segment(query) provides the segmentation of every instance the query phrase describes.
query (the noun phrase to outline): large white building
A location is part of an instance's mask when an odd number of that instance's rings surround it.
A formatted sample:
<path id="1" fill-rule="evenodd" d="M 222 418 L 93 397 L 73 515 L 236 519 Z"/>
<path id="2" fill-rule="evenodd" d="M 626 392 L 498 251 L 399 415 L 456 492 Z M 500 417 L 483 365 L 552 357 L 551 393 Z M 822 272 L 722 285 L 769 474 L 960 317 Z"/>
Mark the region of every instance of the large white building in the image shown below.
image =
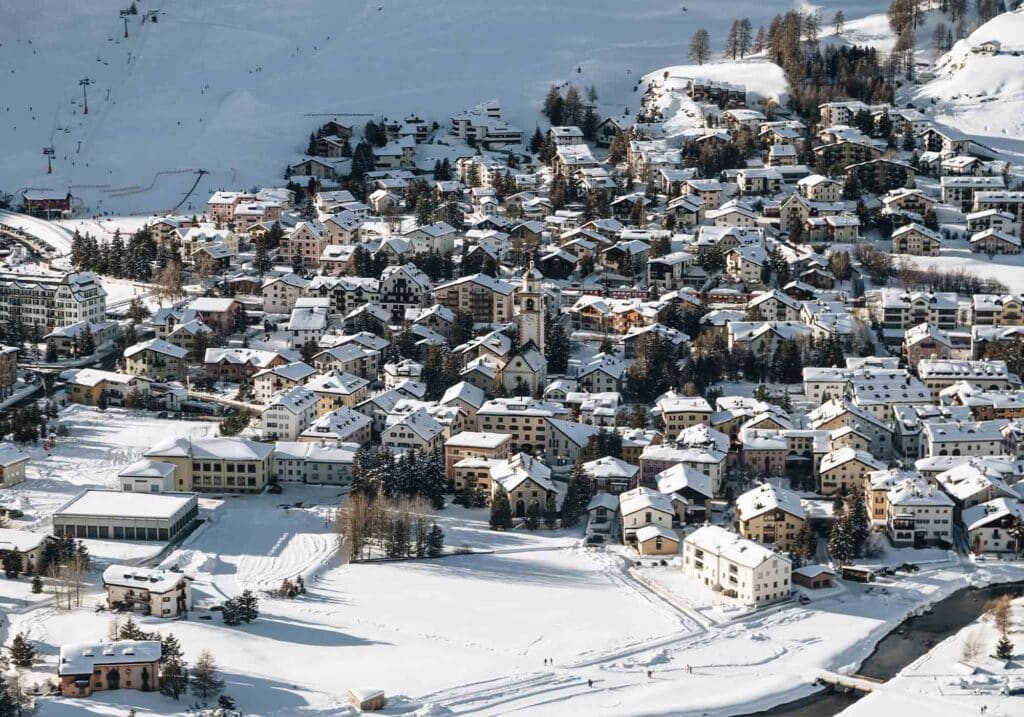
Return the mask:
<path id="1" fill-rule="evenodd" d="M 751 540 L 746 539 L 719 526 L 707 525 L 687 536 L 683 542 L 683 573 L 717 592 L 733 597 L 747 605 L 758 606 L 789 598 L 791 593 L 790 579 L 792 567 L 789 559 Z"/>
<path id="2" fill-rule="evenodd" d="M 107 293 L 96 275 L 89 272 L 79 272 L 63 274 L 50 272 L 24 273 L 3 270 L 0 274 L 0 323 L 7 325 L 17 315 L 25 326 L 40 324 L 47 331 L 80 321 L 99 322 L 105 317 Z"/>

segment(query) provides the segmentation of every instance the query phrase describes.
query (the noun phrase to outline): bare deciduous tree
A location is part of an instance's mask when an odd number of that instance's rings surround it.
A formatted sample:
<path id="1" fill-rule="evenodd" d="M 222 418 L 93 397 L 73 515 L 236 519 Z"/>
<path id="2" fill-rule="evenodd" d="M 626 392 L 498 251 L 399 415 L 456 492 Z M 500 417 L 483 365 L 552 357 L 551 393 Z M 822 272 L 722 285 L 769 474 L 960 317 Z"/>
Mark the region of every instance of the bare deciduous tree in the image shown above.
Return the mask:
<path id="1" fill-rule="evenodd" d="M 978 629 L 973 629 L 965 636 L 961 652 L 961 659 L 965 662 L 971 662 L 984 652 L 984 639 L 981 633 Z"/>

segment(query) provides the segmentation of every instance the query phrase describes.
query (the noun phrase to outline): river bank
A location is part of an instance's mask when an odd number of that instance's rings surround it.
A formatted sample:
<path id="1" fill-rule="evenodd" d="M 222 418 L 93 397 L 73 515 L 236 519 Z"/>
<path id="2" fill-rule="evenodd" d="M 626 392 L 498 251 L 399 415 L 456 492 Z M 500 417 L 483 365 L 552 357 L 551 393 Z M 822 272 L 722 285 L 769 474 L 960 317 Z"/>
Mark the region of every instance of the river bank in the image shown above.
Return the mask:
<path id="1" fill-rule="evenodd" d="M 1005 593 L 1018 597 L 1024 592 L 1024 566 L 1009 564 L 986 564 L 975 569 L 966 565 L 960 580 L 951 580 L 942 592 L 921 603 L 912 615 L 889 626 L 880 637 L 864 639 L 865 649 L 870 652 L 861 662 L 838 667 L 834 671 L 843 674 L 856 674 L 885 682 L 893 678 L 909 665 L 928 654 L 935 646 L 976 622 L 984 612 L 986 603 L 991 599 Z M 769 709 L 744 714 L 777 717 L 823 717 L 841 714 L 869 714 L 861 704 L 870 701 L 861 694 L 833 691 L 806 684 L 797 690 L 808 691 L 792 700 Z M 879 702 L 877 695 L 890 694 L 885 687 L 881 687 L 869 696 L 871 702 Z M 871 590 L 889 589 L 884 583 Z"/>

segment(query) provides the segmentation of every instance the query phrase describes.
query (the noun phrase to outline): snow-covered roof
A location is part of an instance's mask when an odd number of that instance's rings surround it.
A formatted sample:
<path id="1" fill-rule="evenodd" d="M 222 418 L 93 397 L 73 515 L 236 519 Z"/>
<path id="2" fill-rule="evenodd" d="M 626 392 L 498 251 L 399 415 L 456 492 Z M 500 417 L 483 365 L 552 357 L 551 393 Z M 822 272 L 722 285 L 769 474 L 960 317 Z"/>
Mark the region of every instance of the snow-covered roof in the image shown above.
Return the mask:
<path id="1" fill-rule="evenodd" d="M 789 563 L 789 559 L 774 552 L 762 545 L 716 525 L 705 525 L 695 531 L 685 538 L 684 543 L 692 545 L 707 552 L 742 566 L 753 568 L 770 559 L 778 559 Z"/>
<path id="2" fill-rule="evenodd" d="M 175 471 L 175 464 L 167 462 L 157 461 L 142 459 L 131 464 L 118 473 L 118 477 L 132 477 L 163 478 L 168 477 L 173 475 Z"/>
<path id="3" fill-rule="evenodd" d="M 9 550 L 16 550 L 23 553 L 34 550 L 42 545 L 47 538 L 47 534 L 42 532 L 38 533 L 8 528 L 0 528 L 0 551 Z"/>
<path id="4" fill-rule="evenodd" d="M 805 513 L 797 494 L 786 489 L 765 483 L 737 497 L 736 501 L 737 513 L 740 520 L 746 521 L 763 514 L 777 510 L 781 510 L 801 519 L 805 518 Z"/>
<path id="5" fill-rule="evenodd" d="M 96 666 L 113 665 L 151 663 L 158 662 L 163 654 L 160 640 L 137 641 L 133 640 L 123 640 L 117 642 L 69 644 L 60 646 L 58 665 L 58 675 L 91 676 Z"/>
<path id="6" fill-rule="evenodd" d="M 271 454 L 273 446 L 239 437 L 177 437 L 164 440 L 157 444 L 143 455 L 148 458 L 173 457 L 187 457 L 212 460 L 262 460 Z"/>
<path id="7" fill-rule="evenodd" d="M 463 431 L 448 439 L 445 443 L 446 446 L 452 446 L 468 448 L 489 449 L 495 449 L 499 447 L 510 440 L 510 434 L 470 431 Z"/>
<path id="8" fill-rule="evenodd" d="M 152 339 L 138 343 L 125 349 L 125 358 L 130 358 L 137 353 L 144 351 L 151 351 L 175 358 L 179 361 L 188 354 L 188 350 L 167 342 L 162 339 Z"/>
<path id="9" fill-rule="evenodd" d="M 164 593 L 175 589 L 186 577 L 183 573 L 157 568 L 150 568 L 117 564 L 112 564 L 105 569 L 102 576 L 104 586 L 112 585 L 146 590 L 152 593 Z"/>
<path id="10" fill-rule="evenodd" d="M 182 509 L 197 499 L 194 493 L 139 493 L 92 489 L 85 489 L 54 512 L 55 517 L 83 516 L 88 517 L 132 517 L 162 519 L 170 519 Z"/>
<path id="11" fill-rule="evenodd" d="M 638 542 L 645 542 L 652 539 L 659 538 L 667 539 L 676 543 L 680 542 L 678 535 L 673 531 L 663 526 L 651 524 L 643 527 L 635 531 L 635 536 Z"/>
<path id="12" fill-rule="evenodd" d="M 639 487 L 619 494 L 620 512 L 624 517 L 642 510 L 656 510 L 668 514 L 675 515 L 670 496 L 645 487 Z"/>
<path id="13" fill-rule="evenodd" d="M 712 481 L 710 476 L 683 464 L 677 464 L 662 471 L 656 476 L 658 491 L 664 494 L 670 494 L 682 491 L 688 488 L 704 496 L 709 499 L 713 497 Z"/>

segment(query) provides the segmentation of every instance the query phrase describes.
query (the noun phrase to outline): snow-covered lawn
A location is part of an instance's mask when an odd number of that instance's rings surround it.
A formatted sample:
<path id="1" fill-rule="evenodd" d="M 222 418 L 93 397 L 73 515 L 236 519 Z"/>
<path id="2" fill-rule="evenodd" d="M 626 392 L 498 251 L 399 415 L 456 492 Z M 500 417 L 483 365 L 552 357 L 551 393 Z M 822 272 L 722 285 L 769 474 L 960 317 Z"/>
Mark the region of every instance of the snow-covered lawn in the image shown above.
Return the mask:
<path id="1" fill-rule="evenodd" d="M 294 486 L 279 495 L 267 494 L 202 501 L 206 522 L 160 563 L 165 567 L 178 566 L 198 579 L 194 589 L 217 600 L 236 595 L 244 589 L 271 590 L 278 588 L 284 579 L 294 579 L 301 575 L 307 582 L 335 554 L 336 542 L 333 532 L 333 516 L 341 497 L 337 488 Z"/>
<path id="2" fill-rule="evenodd" d="M 215 614 L 199 608 L 184 622 L 141 618 L 146 628 L 175 632 L 190 659 L 207 646 L 215 652 L 230 693 L 248 715 L 340 715 L 347 688 L 378 686 L 394 699 L 390 714 L 663 714 L 667 711 L 715 715 L 737 714 L 809 694 L 819 670 L 848 671 L 870 652 L 875 641 L 910 613 L 974 579 L 1024 574 L 1013 565 L 953 566 L 881 581 L 871 590 L 856 584 L 804 607 L 790 603 L 745 615 L 723 612 L 724 624 L 715 624 L 633 578 L 616 552 L 580 548 L 578 536 L 564 531 L 489 531 L 486 512 L 453 506 L 435 514 L 450 547 L 465 545 L 479 552 L 423 561 L 341 564 L 331 520 L 343 496 L 334 488 L 286 486 L 283 494 L 202 499 L 204 523 L 161 563 L 180 565 L 196 578 L 196 596 L 220 599 L 246 588 L 273 589 L 284 579 L 303 575 L 309 593 L 293 601 L 263 596 L 260 619 L 249 626 L 226 627 Z M 205 434 L 214 424 L 160 421 L 140 414 L 75 408 L 64 413 L 77 441 L 65 440 L 50 457 L 37 455 L 23 490 L 37 519 L 83 484 L 110 484 L 118 468 L 141 452 L 152 436 Z M 60 644 L 104 639 L 111 616 L 93 609 L 100 599 L 98 569 L 109 559 L 151 560 L 159 545 L 92 541 L 89 549 L 100 558 L 82 607 L 66 614 L 47 604 L 25 605 L 27 581 L 0 581 L 0 602 L 8 613 L 2 639 L 22 630 L 39 645 L 42 659 L 29 678 L 37 682 L 53 675 Z M 41 699 L 41 717 L 85 714 L 124 715 L 131 706 L 146 716 L 181 713 L 187 704 L 124 689 L 76 701 Z M 642 568 L 685 596 L 694 592 L 676 568 Z"/>

